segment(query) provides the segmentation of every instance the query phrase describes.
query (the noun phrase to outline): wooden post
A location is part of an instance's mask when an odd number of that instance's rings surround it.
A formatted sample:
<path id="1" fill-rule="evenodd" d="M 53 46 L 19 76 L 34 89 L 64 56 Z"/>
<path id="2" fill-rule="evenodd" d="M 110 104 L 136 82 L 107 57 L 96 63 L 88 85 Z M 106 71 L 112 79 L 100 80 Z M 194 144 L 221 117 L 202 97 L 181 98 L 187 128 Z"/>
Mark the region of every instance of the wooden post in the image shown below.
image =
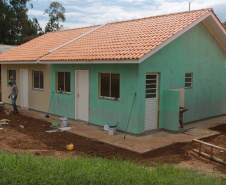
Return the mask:
<path id="1" fill-rule="evenodd" d="M 226 162 L 226 151 L 224 149 L 224 152 L 223 161 Z"/>
<path id="2" fill-rule="evenodd" d="M 211 145 L 211 152 L 210 157 L 212 160 L 213 156 L 213 147 Z"/>
<path id="3" fill-rule="evenodd" d="M 202 143 L 199 143 L 199 157 L 201 154 L 201 147 Z"/>

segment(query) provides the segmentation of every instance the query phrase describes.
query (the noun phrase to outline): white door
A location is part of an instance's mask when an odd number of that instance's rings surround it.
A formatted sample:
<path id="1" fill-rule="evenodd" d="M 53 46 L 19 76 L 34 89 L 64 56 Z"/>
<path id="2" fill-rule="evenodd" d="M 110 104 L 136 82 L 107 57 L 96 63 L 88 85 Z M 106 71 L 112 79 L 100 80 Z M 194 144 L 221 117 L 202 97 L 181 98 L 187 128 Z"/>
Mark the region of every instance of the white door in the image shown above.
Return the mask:
<path id="1" fill-rule="evenodd" d="M 158 128 L 158 74 L 152 73 L 147 73 L 146 76 L 146 90 L 145 109 L 145 131 L 149 130 L 153 130 Z"/>
<path id="2" fill-rule="evenodd" d="M 21 74 L 20 87 L 20 91 L 22 92 L 18 92 L 21 94 L 21 107 L 28 108 L 28 70 L 26 69 L 21 69 L 20 74 Z"/>
<path id="3" fill-rule="evenodd" d="M 75 118 L 84 121 L 89 122 L 89 71 L 87 70 L 76 70 L 75 73 L 75 111 Z"/>

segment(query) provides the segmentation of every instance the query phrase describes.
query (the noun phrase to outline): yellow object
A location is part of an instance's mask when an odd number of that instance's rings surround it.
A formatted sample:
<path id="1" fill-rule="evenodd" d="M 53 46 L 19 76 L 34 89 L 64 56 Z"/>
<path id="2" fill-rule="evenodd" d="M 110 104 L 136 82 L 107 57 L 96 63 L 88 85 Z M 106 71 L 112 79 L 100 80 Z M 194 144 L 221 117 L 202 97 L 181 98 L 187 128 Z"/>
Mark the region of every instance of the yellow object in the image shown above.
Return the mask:
<path id="1" fill-rule="evenodd" d="M 67 144 L 66 149 L 70 151 L 73 150 L 74 146 L 72 143 L 68 145 Z"/>
<path id="2" fill-rule="evenodd" d="M 11 120 L 6 119 L 2 119 L 1 121 L 0 119 L 0 122 L 5 122 L 3 123 L 8 122 Z"/>

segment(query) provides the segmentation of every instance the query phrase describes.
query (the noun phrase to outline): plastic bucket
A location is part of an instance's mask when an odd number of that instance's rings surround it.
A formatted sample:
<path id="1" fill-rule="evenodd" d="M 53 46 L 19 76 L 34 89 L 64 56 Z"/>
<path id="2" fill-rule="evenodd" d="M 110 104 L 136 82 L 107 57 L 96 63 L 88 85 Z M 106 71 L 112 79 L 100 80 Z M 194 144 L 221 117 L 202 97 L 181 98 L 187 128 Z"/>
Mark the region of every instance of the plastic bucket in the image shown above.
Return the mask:
<path id="1" fill-rule="evenodd" d="M 61 122 L 61 126 L 64 127 L 68 127 L 68 118 L 67 117 L 64 117 L 60 118 Z"/>
<path id="2" fill-rule="evenodd" d="M 111 127 L 108 129 L 109 135 L 115 135 L 116 133 L 116 126 L 112 127 Z"/>

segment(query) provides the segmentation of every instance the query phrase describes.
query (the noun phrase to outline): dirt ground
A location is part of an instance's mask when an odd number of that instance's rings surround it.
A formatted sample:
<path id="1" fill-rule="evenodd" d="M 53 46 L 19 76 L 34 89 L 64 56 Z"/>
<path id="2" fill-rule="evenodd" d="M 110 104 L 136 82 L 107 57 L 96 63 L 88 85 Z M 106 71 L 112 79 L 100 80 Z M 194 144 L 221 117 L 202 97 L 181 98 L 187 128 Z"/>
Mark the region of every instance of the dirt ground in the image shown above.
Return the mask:
<path id="1" fill-rule="evenodd" d="M 11 152 L 31 152 L 38 156 L 43 155 L 63 157 L 74 156 L 78 156 L 93 157 L 91 156 L 105 157 L 111 159 L 117 157 L 128 160 L 136 161 L 150 165 L 158 163 L 173 163 L 197 169 L 201 167 L 214 171 L 218 171 L 226 175 L 226 165 L 221 164 L 199 156 L 191 150 L 198 147 L 195 143 L 179 143 L 149 152 L 144 154 L 140 154 L 108 144 L 94 140 L 68 132 L 59 132 L 47 133 L 46 131 L 55 129 L 51 125 L 51 123 L 21 115 L 6 114 L 5 112 L 0 112 L 0 119 L 7 119 L 12 120 L 6 125 L 2 125 L 3 129 L 0 132 L 0 150 Z M 226 148 L 226 123 L 211 129 L 222 132 L 219 135 L 201 139 L 204 141 Z M 73 151 L 66 151 L 65 146 L 71 143 L 73 143 L 75 147 Z M 25 126 L 21 129 L 20 125 Z M 207 151 L 208 147 L 203 149 Z M 218 154 L 221 158 L 221 153 Z"/>

